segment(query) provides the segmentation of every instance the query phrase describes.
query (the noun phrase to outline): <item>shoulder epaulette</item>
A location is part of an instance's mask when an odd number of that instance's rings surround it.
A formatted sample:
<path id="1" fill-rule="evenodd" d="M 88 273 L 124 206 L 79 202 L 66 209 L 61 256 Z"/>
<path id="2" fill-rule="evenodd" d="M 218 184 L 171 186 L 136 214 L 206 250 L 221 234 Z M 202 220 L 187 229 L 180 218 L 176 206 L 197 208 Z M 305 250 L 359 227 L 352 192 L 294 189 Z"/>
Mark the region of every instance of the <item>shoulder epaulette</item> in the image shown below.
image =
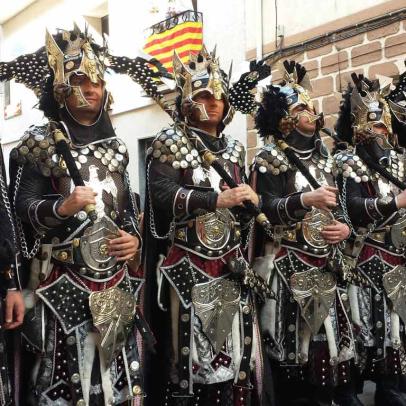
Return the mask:
<path id="1" fill-rule="evenodd" d="M 256 155 L 252 166 L 252 170 L 257 170 L 261 173 L 270 173 L 274 175 L 278 175 L 285 172 L 289 169 L 291 169 L 291 166 L 284 152 L 274 143 L 270 143 L 263 146 Z"/>
<path id="2" fill-rule="evenodd" d="M 29 128 L 25 133 L 16 147 L 10 152 L 10 158 L 14 160 L 20 165 L 30 164 L 44 176 L 48 177 L 52 176 L 59 177 L 66 175 L 66 167 L 63 161 L 61 160 L 56 152 L 55 141 L 48 131 L 47 126 L 34 126 Z"/>
<path id="3" fill-rule="evenodd" d="M 170 164 L 173 168 L 178 169 L 197 168 L 201 163 L 201 159 L 198 152 L 183 133 L 173 128 L 165 128 L 155 138 L 147 152 L 147 156 L 151 156 L 161 162 Z"/>

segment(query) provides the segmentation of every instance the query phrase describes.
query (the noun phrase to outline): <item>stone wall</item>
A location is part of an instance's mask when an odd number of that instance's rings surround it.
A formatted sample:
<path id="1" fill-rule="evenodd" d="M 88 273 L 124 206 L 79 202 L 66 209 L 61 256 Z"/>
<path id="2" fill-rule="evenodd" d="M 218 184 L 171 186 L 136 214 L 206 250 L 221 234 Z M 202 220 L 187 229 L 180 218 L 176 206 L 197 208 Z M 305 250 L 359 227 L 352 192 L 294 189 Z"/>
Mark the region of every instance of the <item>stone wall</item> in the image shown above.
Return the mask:
<path id="1" fill-rule="evenodd" d="M 374 78 L 378 75 L 389 76 L 395 78 L 405 70 L 404 62 L 406 57 L 406 21 L 400 21 L 353 37 L 311 50 L 291 58 L 303 64 L 308 71 L 313 87 L 312 97 L 317 111 L 323 111 L 325 116 L 325 127 L 333 128 L 336 120 L 342 91 L 346 89 L 347 83 L 351 81 L 350 74 L 354 72 L 363 74 L 370 78 Z M 260 142 L 257 137 L 253 121 L 250 117 L 248 123 L 247 146 L 247 164 L 251 163 Z M 277 83 L 282 77 L 282 69 L 272 66 L 272 80 Z"/>

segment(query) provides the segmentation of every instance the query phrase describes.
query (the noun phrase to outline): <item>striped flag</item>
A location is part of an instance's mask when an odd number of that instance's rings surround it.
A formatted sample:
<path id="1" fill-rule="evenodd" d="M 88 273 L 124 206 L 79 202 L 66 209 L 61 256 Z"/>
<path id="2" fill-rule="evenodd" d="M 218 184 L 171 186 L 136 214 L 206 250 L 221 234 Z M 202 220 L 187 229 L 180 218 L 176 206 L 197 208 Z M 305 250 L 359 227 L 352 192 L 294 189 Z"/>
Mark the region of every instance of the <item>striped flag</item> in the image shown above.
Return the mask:
<path id="1" fill-rule="evenodd" d="M 202 49 L 203 41 L 203 31 L 202 14 L 192 11 L 186 11 L 182 13 L 167 19 L 151 27 L 152 33 L 147 39 L 143 51 L 160 61 L 167 70 L 172 73 L 173 69 L 172 64 L 172 60 L 175 49 L 183 63 L 188 63 L 190 53 L 197 53 Z"/>

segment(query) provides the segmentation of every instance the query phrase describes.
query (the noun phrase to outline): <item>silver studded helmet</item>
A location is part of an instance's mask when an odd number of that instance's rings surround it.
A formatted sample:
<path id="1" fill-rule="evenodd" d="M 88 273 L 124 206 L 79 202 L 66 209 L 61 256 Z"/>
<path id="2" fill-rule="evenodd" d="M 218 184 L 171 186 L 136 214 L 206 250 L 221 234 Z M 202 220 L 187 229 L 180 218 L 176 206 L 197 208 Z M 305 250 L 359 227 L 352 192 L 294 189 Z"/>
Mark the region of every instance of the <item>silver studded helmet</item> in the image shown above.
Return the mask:
<path id="1" fill-rule="evenodd" d="M 74 93 L 78 101 L 78 106 L 87 106 L 87 102 L 82 93 L 79 86 L 70 86 L 70 79 L 73 74 L 86 75 L 94 84 L 99 80 L 104 80 L 104 75 L 106 70 L 128 75 L 143 86 L 148 95 L 154 95 L 157 87 L 152 78 L 154 74 L 147 61 L 142 58 L 129 59 L 124 56 L 116 57 L 109 54 L 106 43 L 101 46 L 94 42 L 87 30 L 83 32 L 75 25 L 72 31 L 60 30 L 53 35 L 46 31 L 46 44 L 35 52 L 22 55 L 9 62 L 0 62 L 0 82 L 13 80 L 24 85 L 33 91 L 40 101 L 39 108 L 44 110 L 45 116 L 55 118 L 53 109 L 42 108 L 41 100 L 48 98 L 50 92 L 54 97 L 49 103 L 64 107 L 65 99 Z M 111 100 L 110 95 L 106 91 L 104 107 L 107 109 Z"/>
<path id="2" fill-rule="evenodd" d="M 351 93 L 350 99 L 351 107 L 351 114 L 354 142 L 356 143 L 361 142 L 370 138 L 380 138 L 385 145 L 385 141 L 381 134 L 377 134 L 374 129 L 377 126 L 384 126 L 387 131 L 387 139 L 393 146 L 393 135 L 390 110 L 386 97 L 388 96 L 390 89 L 389 85 L 381 88 L 379 80 L 372 81 L 362 75 L 357 75 L 353 73 L 352 78 L 355 85 Z M 389 144 L 388 148 L 392 147 Z"/>
<path id="3" fill-rule="evenodd" d="M 83 95 L 80 86 L 71 86 L 70 81 L 71 75 L 85 75 L 92 83 L 96 83 L 100 80 L 104 82 L 105 64 L 108 59 L 106 58 L 107 46 L 99 47 L 85 30 L 83 34 L 75 23 L 73 31 L 59 30 L 58 35 L 52 35 L 46 30 L 46 51 L 49 66 L 53 73 L 54 78 L 53 83 L 54 96 L 60 105 L 64 105 L 66 97 L 73 93 L 76 96 L 78 107 L 84 107 L 89 104 Z"/>
<path id="4" fill-rule="evenodd" d="M 198 54 L 189 54 L 189 62 L 183 63 L 177 53 L 174 53 L 173 62 L 173 75 L 181 98 L 180 105 L 182 114 L 187 121 L 193 109 L 198 109 L 200 113 L 200 118 L 202 121 L 210 119 L 203 104 L 195 102 L 194 98 L 199 94 L 205 92 L 209 92 L 217 100 L 223 100 L 225 105 L 224 113 L 222 123 L 224 127 L 231 121 L 234 114 L 234 110 L 229 101 L 229 77 L 221 70 L 215 50 L 209 53 L 206 49 L 204 45 L 202 49 Z"/>

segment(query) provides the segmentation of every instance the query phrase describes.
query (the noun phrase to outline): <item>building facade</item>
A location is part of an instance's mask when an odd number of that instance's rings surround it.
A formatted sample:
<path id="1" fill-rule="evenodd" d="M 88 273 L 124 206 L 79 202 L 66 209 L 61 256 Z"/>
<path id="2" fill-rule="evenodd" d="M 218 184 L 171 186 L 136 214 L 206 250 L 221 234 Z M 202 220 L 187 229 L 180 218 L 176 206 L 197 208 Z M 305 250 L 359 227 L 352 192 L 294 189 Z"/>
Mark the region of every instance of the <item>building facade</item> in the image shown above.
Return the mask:
<path id="1" fill-rule="evenodd" d="M 325 113 L 325 127 L 333 129 L 336 120 L 342 93 L 351 79 L 351 72 L 362 73 L 373 80 L 380 75 L 390 77 L 396 80 L 399 74 L 405 70 L 406 46 L 406 3 L 401 0 L 373 0 L 357 1 L 345 0 L 341 1 L 331 0 L 321 2 L 314 0 L 301 1 L 293 0 L 286 2 L 270 0 L 262 0 L 262 42 L 253 40 L 258 22 L 252 10 L 247 8 L 247 60 L 254 59 L 259 50 L 272 66 L 273 81 L 282 78 L 281 62 L 286 58 L 294 59 L 304 65 L 308 71 L 313 87 L 313 96 L 316 109 Z M 260 142 L 257 136 L 252 119 L 248 119 L 247 145 L 249 163 L 255 154 Z"/>

